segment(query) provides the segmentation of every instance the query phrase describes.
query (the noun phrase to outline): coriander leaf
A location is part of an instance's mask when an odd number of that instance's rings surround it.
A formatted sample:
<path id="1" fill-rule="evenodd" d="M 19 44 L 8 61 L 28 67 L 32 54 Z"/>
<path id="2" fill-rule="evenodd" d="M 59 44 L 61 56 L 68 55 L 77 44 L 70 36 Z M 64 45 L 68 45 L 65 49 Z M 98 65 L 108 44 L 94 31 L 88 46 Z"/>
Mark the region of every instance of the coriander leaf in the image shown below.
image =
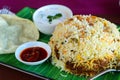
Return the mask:
<path id="1" fill-rule="evenodd" d="M 49 21 L 49 23 L 51 23 L 53 18 L 53 16 L 49 16 L 51 15 L 47 16 L 47 17 Z"/>
<path id="2" fill-rule="evenodd" d="M 56 14 L 54 17 L 53 15 L 53 19 L 57 19 L 63 16 L 61 15 L 63 14 L 60 13 Z"/>
<path id="3" fill-rule="evenodd" d="M 52 20 L 57 19 L 63 16 L 62 15 L 61 13 L 57 13 L 57 14 L 53 16 L 49 15 L 47 17 L 50 24 L 52 21 Z"/>

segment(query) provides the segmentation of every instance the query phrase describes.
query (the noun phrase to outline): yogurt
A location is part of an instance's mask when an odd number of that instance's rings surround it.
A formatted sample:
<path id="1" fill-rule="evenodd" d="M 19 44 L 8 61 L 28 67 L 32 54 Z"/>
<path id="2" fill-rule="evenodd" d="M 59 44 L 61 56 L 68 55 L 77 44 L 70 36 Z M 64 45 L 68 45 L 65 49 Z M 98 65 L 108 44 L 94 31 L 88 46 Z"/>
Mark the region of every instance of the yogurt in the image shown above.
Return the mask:
<path id="1" fill-rule="evenodd" d="M 63 21 L 67 18 L 69 18 L 73 16 L 73 14 L 71 10 L 67 7 L 62 5 L 52 4 L 54 5 L 47 5 L 42 7 L 38 9 L 37 9 L 33 15 L 33 20 L 36 25 L 40 31 L 41 32 L 45 34 L 51 35 L 53 32 L 57 24 Z M 50 20 L 48 17 L 53 17 L 51 21 Z M 61 16 L 56 16 L 58 14 Z M 55 16 L 55 20 L 54 18 Z"/>

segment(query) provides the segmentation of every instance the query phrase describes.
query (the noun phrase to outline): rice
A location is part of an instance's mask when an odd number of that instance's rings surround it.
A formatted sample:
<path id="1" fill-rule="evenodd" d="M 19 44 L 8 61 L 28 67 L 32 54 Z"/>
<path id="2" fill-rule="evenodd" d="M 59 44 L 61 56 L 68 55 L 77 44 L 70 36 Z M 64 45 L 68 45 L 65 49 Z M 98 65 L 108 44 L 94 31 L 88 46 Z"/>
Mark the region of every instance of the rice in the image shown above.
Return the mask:
<path id="1" fill-rule="evenodd" d="M 71 18 L 57 25 L 57 26 L 50 40 L 49 45 L 51 46 L 52 50 L 52 64 L 56 66 L 62 70 L 66 71 L 66 72 L 78 75 L 92 76 L 101 71 L 105 70 L 109 68 L 116 68 L 119 61 L 120 55 L 120 34 L 118 30 L 116 25 L 107 20 L 96 16 L 86 15 L 76 15 Z"/>

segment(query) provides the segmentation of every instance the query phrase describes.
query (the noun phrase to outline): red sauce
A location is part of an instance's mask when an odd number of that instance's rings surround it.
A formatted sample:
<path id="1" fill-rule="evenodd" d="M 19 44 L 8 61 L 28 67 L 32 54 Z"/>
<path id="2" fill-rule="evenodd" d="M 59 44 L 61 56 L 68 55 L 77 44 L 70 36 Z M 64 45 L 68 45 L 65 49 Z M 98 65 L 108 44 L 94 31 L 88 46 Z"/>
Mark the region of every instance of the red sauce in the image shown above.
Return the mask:
<path id="1" fill-rule="evenodd" d="M 46 50 L 41 47 L 32 47 L 28 48 L 22 51 L 20 55 L 21 59 L 24 61 L 30 62 L 34 62 L 39 61 L 46 58 L 47 56 L 48 55 Z"/>

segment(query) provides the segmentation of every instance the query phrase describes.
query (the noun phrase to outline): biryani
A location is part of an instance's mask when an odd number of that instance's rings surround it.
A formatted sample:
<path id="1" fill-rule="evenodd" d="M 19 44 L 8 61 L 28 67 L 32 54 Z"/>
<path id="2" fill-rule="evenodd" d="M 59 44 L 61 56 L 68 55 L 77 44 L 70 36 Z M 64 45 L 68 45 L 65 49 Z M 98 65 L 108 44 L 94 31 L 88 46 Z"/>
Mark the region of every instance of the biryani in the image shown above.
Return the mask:
<path id="1" fill-rule="evenodd" d="M 117 68 L 119 62 L 120 56 L 120 34 L 118 30 L 116 25 L 107 20 L 96 16 L 88 15 L 76 15 L 69 19 L 68 19 L 61 23 L 57 25 L 50 40 L 49 45 L 51 46 L 52 50 L 52 64 L 56 66 L 62 70 L 67 72 L 70 73 L 78 75 L 92 76 L 100 72 L 109 68 Z"/>

